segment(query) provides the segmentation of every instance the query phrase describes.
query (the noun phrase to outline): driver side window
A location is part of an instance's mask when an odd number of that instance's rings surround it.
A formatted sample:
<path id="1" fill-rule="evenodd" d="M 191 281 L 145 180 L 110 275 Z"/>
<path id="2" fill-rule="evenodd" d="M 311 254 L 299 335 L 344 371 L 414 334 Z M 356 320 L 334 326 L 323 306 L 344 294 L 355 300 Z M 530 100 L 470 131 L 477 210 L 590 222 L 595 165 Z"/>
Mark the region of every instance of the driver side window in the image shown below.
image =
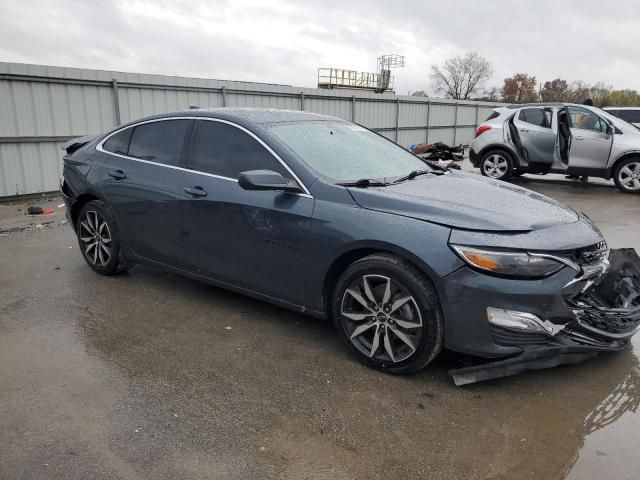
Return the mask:
<path id="1" fill-rule="evenodd" d="M 220 122 L 201 120 L 195 151 L 195 169 L 202 172 L 221 176 L 232 179 L 237 179 L 240 173 L 245 171 L 265 169 L 275 171 L 287 178 L 292 177 L 282 165 L 268 150 L 252 137 L 245 132 L 234 126 Z"/>
<path id="2" fill-rule="evenodd" d="M 606 133 L 607 129 L 607 124 L 598 116 L 594 113 L 586 109 L 568 106 L 570 120 L 572 128 Z"/>

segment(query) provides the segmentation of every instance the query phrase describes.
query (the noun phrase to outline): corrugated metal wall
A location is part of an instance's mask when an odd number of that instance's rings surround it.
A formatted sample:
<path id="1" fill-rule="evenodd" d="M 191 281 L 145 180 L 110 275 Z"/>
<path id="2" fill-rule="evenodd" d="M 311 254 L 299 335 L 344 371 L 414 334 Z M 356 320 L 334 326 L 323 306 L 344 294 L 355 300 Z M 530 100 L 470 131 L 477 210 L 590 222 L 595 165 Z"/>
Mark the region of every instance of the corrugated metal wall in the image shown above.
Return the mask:
<path id="1" fill-rule="evenodd" d="M 262 107 L 312 111 L 351 120 L 376 130 L 405 147 L 418 143 L 440 141 L 450 144 L 469 143 L 477 124 L 485 118 L 496 104 L 358 92 L 301 88 L 279 85 L 93 70 L 0 62 L 0 197 L 57 190 L 61 172 L 62 144 L 70 138 L 103 132 L 119 124 L 152 114 L 183 110 L 192 105 L 212 107 L 223 106 Z"/>

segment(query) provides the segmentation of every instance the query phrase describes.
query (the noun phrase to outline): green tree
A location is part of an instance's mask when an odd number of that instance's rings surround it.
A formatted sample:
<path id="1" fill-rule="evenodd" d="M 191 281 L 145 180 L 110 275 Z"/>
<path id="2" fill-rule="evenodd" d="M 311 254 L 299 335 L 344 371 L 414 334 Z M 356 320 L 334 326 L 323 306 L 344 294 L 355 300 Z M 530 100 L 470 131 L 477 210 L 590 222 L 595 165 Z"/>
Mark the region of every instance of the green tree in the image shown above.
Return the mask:
<path id="1" fill-rule="evenodd" d="M 622 89 L 620 90 L 612 90 L 609 97 L 609 106 L 640 106 L 640 94 L 636 90 L 628 89 Z"/>

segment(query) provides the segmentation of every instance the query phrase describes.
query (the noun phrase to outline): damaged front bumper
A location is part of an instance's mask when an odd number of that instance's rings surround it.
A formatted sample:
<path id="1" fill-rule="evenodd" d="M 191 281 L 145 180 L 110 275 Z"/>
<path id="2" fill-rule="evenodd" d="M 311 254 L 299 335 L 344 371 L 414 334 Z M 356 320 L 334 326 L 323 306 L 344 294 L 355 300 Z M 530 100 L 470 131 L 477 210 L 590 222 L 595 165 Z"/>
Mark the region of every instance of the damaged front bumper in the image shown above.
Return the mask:
<path id="1" fill-rule="evenodd" d="M 491 333 L 495 343 L 507 347 L 518 347 L 519 353 L 499 360 L 450 371 L 456 385 L 461 385 L 513 375 L 526 371 L 580 362 L 605 351 L 617 351 L 628 345 L 630 339 L 640 328 L 640 258 L 634 249 L 618 249 L 610 251 L 608 259 L 583 267 L 581 274 L 566 284 L 562 291 L 562 297 L 567 308 L 568 316 L 544 319 L 544 323 L 555 328 L 533 332 L 491 325 Z"/>

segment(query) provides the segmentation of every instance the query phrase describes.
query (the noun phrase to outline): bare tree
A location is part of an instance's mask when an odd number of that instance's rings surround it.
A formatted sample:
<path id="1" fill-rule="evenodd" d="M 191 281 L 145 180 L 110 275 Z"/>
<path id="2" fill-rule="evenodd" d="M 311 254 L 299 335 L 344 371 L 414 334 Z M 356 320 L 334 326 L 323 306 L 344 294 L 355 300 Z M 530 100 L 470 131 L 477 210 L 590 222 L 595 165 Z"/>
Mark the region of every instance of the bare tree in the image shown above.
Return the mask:
<path id="1" fill-rule="evenodd" d="M 430 76 L 436 90 L 445 93 L 449 98 L 467 100 L 481 89 L 485 82 L 490 78 L 493 73 L 492 65 L 484 58 L 474 52 L 451 58 L 445 61 L 442 66 L 432 65 Z"/>

